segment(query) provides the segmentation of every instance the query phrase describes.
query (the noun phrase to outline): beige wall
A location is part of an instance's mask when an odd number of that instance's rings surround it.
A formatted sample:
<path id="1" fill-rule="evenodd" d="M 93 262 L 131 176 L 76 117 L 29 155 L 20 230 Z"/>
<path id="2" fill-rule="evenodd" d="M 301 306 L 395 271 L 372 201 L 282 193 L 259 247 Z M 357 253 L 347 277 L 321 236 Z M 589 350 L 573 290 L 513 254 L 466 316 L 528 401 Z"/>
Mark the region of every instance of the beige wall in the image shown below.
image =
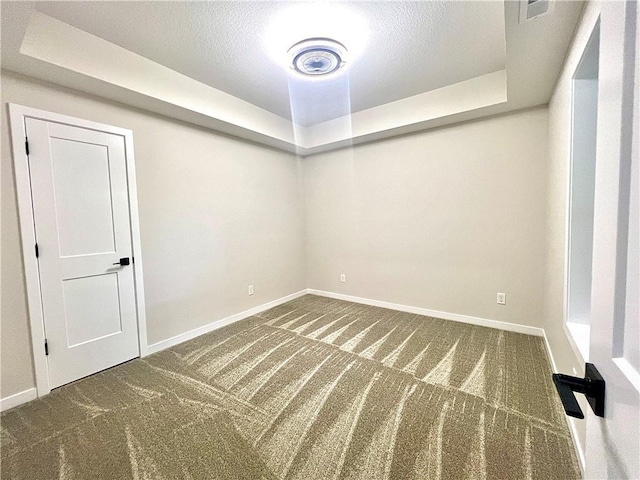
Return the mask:
<path id="1" fill-rule="evenodd" d="M 582 376 L 584 372 L 584 364 L 570 344 L 564 329 L 564 302 L 566 285 L 565 274 L 565 266 L 567 253 L 566 234 L 568 207 L 567 197 L 568 191 L 571 136 L 571 104 L 572 78 L 600 12 L 600 7 L 597 2 L 590 2 L 585 8 L 562 71 L 549 104 L 549 172 L 547 206 L 547 249 L 545 269 L 544 310 L 544 327 L 558 371 L 569 374 Z M 584 421 L 570 419 L 578 434 L 580 450 L 584 448 L 586 433 Z M 589 408 L 582 395 L 578 397 L 583 409 Z"/>
<path id="2" fill-rule="evenodd" d="M 152 344 L 228 316 L 282 297 L 305 288 L 304 214 L 300 165 L 295 156 L 220 135 L 175 121 L 4 72 L 2 76 L 2 203 L 1 207 L 2 273 L 0 397 L 6 397 L 34 386 L 16 199 L 7 117 L 7 101 L 131 129 L 134 135 L 149 344 Z M 255 285 L 255 296 L 247 296 L 248 284 Z"/>
<path id="3" fill-rule="evenodd" d="M 162 340 L 307 287 L 443 311 L 554 329 L 553 318 L 558 317 L 557 283 L 562 281 L 564 219 L 554 198 L 564 199 L 562 161 L 553 163 L 549 173 L 547 158 L 547 109 L 543 107 L 401 137 L 297 160 L 294 156 L 227 137 L 171 120 L 4 72 L 2 80 L 2 202 L 1 215 L 2 277 L 0 394 L 1 398 L 34 386 L 6 105 L 11 102 L 133 129 L 134 133 L 147 308 L 149 344 Z M 551 342 L 570 359 L 570 352 L 555 333 Z M 496 305 L 495 293 L 507 292 L 507 306 Z M 552 106 L 551 125 L 567 116 Z M 554 130 L 550 135 L 552 153 L 562 141 Z M 255 285 L 256 295 L 247 297 L 248 284 Z M 347 274 L 347 283 L 340 283 L 339 274 Z"/>
<path id="4" fill-rule="evenodd" d="M 323 290 L 447 312 L 541 327 L 543 323 L 542 297 L 544 273 L 547 155 L 547 109 L 543 107 L 308 157 L 304 161 L 307 228 L 308 287 Z M 507 293 L 507 306 L 496 305 L 496 292 Z M 339 283 L 340 273 L 346 273 L 347 283 Z"/>
<path id="5" fill-rule="evenodd" d="M 2 77 L 2 119 L 0 143 L 1 156 L 0 161 L 0 249 L 0 399 L 35 386 L 35 379 L 33 369 L 31 343 L 28 320 L 25 285 L 23 270 L 22 251 L 18 219 L 17 202 L 14 179 L 13 163 L 10 148 L 9 130 L 7 124 L 7 110 L 4 100 L 4 87 L 7 82 Z"/>

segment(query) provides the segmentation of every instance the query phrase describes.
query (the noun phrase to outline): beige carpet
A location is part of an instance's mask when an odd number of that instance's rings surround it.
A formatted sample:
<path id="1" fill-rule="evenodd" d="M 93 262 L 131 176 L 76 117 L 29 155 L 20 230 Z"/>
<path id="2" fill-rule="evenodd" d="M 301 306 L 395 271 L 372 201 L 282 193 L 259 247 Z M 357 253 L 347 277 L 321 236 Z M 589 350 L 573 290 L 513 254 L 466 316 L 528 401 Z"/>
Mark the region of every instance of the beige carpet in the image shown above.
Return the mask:
<path id="1" fill-rule="evenodd" d="M 2 479 L 351 479 L 573 479 L 580 475 L 565 417 L 551 381 L 551 371 L 541 338 L 425 317 L 309 295 L 153 356 L 133 361 L 58 389 L 41 399 L 4 413 L 1 418 Z"/>

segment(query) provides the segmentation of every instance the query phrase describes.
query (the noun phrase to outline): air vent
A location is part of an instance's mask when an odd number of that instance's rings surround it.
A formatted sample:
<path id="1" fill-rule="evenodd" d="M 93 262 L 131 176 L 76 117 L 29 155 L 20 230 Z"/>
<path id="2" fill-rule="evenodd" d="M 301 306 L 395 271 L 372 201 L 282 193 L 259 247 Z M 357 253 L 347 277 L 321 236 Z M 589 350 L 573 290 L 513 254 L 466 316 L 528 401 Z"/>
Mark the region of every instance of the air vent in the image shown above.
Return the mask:
<path id="1" fill-rule="evenodd" d="M 551 0 L 521 0 L 520 5 L 520 22 L 521 24 L 528 21 L 533 20 L 549 13 L 552 11 L 554 2 Z"/>

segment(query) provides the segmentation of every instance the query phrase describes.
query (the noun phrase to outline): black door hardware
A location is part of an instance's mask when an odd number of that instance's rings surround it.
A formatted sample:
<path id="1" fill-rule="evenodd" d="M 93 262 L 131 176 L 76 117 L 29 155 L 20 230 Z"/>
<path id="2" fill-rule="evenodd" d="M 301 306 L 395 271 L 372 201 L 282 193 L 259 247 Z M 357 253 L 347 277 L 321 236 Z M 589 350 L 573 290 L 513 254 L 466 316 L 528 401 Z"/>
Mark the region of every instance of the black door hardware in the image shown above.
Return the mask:
<path id="1" fill-rule="evenodd" d="M 117 262 L 113 263 L 113 265 L 119 265 L 123 266 L 130 265 L 130 259 L 127 257 L 123 257 Z"/>
<path id="2" fill-rule="evenodd" d="M 578 418 L 583 419 L 584 415 L 573 392 L 583 393 L 586 397 L 590 405 L 596 416 L 604 417 L 605 387 L 605 381 L 594 365 L 590 363 L 585 363 L 585 377 L 581 378 L 560 374 L 552 374 L 553 380 L 562 402 L 567 415 Z"/>

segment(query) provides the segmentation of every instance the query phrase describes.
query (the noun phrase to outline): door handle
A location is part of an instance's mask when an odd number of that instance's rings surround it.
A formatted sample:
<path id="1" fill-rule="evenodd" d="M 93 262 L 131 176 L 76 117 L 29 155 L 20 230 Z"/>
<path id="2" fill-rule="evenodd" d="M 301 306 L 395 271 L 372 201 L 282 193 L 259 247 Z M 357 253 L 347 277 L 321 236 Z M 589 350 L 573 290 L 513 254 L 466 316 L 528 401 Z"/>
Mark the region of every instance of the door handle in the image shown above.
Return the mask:
<path id="1" fill-rule="evenodd" d="M 553 374 L 552 378 L 564 407 L 566 414 L 573 417 L 583 419 L 584 415 L 573 392 L 581 393 L 585 395 L 590 405 L 596 416 L 604 417 L 605 393 L 605 381 L 594 365 L 590 363 L 586 363 L 585 368 L 585 378 L 574 377 L 562 374 Z"/>
<path id="2" fill-rule="evenodd" d="M 127 257 L 123 257 L 117 262 L 113 263 L 113 265 L 118 265 L 123 266 L 130 265 L 130 259 Z"/>

